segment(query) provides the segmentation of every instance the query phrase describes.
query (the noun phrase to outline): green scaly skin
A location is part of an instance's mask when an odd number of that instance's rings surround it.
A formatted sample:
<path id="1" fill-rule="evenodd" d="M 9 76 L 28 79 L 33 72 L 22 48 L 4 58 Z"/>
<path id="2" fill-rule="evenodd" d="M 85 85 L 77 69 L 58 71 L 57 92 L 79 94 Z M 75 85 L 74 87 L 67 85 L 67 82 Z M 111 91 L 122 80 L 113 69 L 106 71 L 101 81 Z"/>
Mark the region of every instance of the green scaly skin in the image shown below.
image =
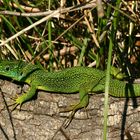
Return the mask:
<path id="1" fill-rule="evenodd" d="M 30 85 L 30 88 L 28 92 L 18 97 L 15 101 L 16 105 L 20 105 L 29 100 L 35 95 L 37 89 L 52 92 L 62 93 L 66 93 L 66 94 L 79 92 L 80 98 L 80 102 L 73 106 L 69 106 L 64 110 L 62 110 L 62 112 L 69 111 L 73 110 L 74 112 L 79 109 L 87 106 L 89 102 L 89 98 L 88 94 L 89 92 L 96 93 L 103 93 L 105 88 L 105 72 L 100 70 L 86 67 L 77 67 L 67 68 L 61 71 L 53 72 L 48 72 L 44 69 L 41 68 L 36 65 L 32 65 L 31 63 L 26 63 L 22 61 L 0 61 L 0 75 L 8 77 L 20 82 L 24 82 Z M 110 84 L 109 93 L 111 96 L 118 97 L 136 97 L 140 96 L 140 84 L 132 84 L 123 82 L 116 79 L 110 79 Z"/>

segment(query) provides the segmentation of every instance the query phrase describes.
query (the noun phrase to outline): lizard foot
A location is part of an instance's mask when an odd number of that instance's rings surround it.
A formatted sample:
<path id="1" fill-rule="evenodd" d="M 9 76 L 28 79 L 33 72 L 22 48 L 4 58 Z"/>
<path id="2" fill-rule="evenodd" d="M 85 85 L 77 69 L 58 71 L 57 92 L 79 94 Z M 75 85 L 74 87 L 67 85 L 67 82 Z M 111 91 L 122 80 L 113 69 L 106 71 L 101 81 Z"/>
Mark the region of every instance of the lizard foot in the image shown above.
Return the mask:
<path id="1" fill-rule="evenodd" d="M 11 111 L 11 112 L 15 110 L 17 107 L 18 106 L 19 106 L 21 111 L 21 107 L 23 103 L 21 99 L 22 99 L 22 95 L 20 96 L 19 97 L 17 93 L 16 96 L 16 97 L 10 99 L 14 101 L 14 103 L 8 105 L 8 107 L 13 106 L 12 110 Z"/>
<path id="2" fill-rule="evenodd" d="M 72 111 L 68 118 L 68 119 L 65 120 L 62 126 L 65 128 L 67 128 L 71 122 L 75 114 L 79 109 L 84 108 L 79 106 L 80 103 L 77 104 L 71 105 L 65 108 L 61 108 L 59 112 L 61 113 L 65 112 L 69 112 Z"/>
<path id="3" fill-rule="evenodd" d="M 76 112 L 74 111 L 72 111 L 68 118 L 69 119 L 66 119 L 62 125 L 65 129 L 67 128 L 73 119 L 74 116 Z"/>
<path id="4" fill-rule="evenodd" d="M 8 107 L 13 106 L 11 112 L 14 111 L 17 107 L 18 106 L 20 105 L 16 103 L 11 103 L 13 104 L 8 105 Z M 21 109 L 21 104 L 20 106 L 20 111 Z"/>
<path id="5" fill-rule="evenodd" d="M 77 110 L 73 110 L 70 115 L 69 115 L 67 119 L 66 118 L 62 125 L 62 127 L 64 127 L 66 129 L 72 121 Z M 84 106 L 84 108 L 86 112 L 86 108 Z"/>
<path id="6" fill-rule="evenodd" d="M 67 128 L 71 122 L 75 114 L 78 110 L 82 108 L 86 108 L 87 105 L 83 104 L 83 102 L 79 102 L 79 103 L 72 105 L 69 106 L 65 108 L 61 108 L 59 112 L 61 113 L 66 112 L 72 111 L 68 118 L 68 119 L 65 120 L 62 126 L 65 128 Z"/>

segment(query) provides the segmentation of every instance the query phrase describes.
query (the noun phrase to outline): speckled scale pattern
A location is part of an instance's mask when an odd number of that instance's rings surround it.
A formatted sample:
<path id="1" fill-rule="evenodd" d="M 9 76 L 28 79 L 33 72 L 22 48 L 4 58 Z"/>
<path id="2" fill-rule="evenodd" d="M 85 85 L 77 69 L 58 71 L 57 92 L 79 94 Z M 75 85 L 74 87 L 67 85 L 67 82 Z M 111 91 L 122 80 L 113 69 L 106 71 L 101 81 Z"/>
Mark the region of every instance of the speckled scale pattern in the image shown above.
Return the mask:
<path id="1" fill-rule="evenodd" d="M 36 85 L 40 89 L 51 91 L 60 92 L 70 93 L 74 92 L 78 92 L 81 85 L 87 82 L 94 81 L 94 80 L 98 80 L 101 76 L 104 77 L 104 73 L 103 71 L 99 71 L 95 69 L 91 68 L 83 67 L 74 67 L 72 68 L 68 68 L 61 71 L 53 72 L 47 72 L 44 70 L 38 70 L 31 74 L 29 78 L 28 76 L 28 79 L 33 79 L 29 82 L 33 81 L 31 82 Z M 98 73 L 98 75 L 95 74 Z M 39 84 L 41 83 L 42 85 Z"/>
<path id="2" fill-rule="evenodd" d="M 123 81 L 120 81 L 115 79 L 111 79 L 110 83 L 109 92 L 110 95 L 116 97 L 124 97 L 122 98 L 127 97 L 136 97 L 140 96 L 140 84 L 133 84 L 127 83 Z"/>

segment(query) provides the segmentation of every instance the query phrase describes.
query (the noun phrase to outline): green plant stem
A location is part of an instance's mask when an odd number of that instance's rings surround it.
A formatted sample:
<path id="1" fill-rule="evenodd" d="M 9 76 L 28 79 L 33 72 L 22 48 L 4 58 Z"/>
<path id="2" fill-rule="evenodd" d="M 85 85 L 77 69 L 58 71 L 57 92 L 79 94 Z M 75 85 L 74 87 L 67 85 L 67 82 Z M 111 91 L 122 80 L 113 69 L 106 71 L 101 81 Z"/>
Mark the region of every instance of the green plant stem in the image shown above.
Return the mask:
<path id="1" fill-rule="evenodd" d="M 52 71 L 53 63 L 53 53 L 52 40 L 52 36 L 51 23 L 51 19 L 49 19 L 48 22 L 48 39 L 49 53 L 49 70 Z M 51 4 L 51 0 L 49 0 L 48 3 L 48 8 L 50 11 Z"/>
<path id="2" fill-rule="evenodd" d="M 113 44 L 112 41 L 112 36 L 110 37 L 109 50 L 108 59 L 107 68 L 106 77 L 105 90 L 105 94 L 104 109 L 104 124 L 103 139 L 106 140 L 107 140 L 107 128 L 108 114 L 108 103 L 109 97 L 108 99 L 109 94 L 109 90 L 110 76 L 111 61 L 112 53 Z"/>

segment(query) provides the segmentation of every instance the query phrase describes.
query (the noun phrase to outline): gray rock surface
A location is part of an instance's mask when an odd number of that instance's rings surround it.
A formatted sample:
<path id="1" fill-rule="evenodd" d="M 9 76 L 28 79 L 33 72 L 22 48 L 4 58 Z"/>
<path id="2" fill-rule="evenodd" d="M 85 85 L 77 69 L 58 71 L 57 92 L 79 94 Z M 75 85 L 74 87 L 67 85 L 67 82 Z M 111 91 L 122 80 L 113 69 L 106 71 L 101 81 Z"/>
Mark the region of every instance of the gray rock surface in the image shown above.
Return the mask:
<path id="1" fill-rule="evenodd" d="M 62 126 L 63 122 L 67 120 L 70 113 L 59 113 L 60 108 L 71 104 L 75 102 L 79 99 L 79 94 L 55 94 L 39 91 L 37 95 L 37 98 L 30 101 L 24 104 L 19 112 L 19 107 L 11 113 L 12 106 L 7 106 L 13 103 L 12 97 L 13 99 L 16 95 L 16 93 L 21 93 L 21 89 L 26 91 L 27 87 L 25 85 L 22 89 L 20 85 L 18 85 L 11 82 L 1 80 L 0 83 L 1 87 L 0 100 L 0 140 L 99 140 L 103 139 L 103 115 L 104 99 L 103 94 L 95 95 L 90 95 L 90 102 L 87 108 L 80 110 L 75 114 L 74 118 L 68 127 L 65 130 Z M 108 126 L 108 140 L 130 139 L 132 137 L 133 140 L 137 140 L 140 139 L 140 98 L 134 99 L 123 99 L 110 97 L 109 103 Z"/>

